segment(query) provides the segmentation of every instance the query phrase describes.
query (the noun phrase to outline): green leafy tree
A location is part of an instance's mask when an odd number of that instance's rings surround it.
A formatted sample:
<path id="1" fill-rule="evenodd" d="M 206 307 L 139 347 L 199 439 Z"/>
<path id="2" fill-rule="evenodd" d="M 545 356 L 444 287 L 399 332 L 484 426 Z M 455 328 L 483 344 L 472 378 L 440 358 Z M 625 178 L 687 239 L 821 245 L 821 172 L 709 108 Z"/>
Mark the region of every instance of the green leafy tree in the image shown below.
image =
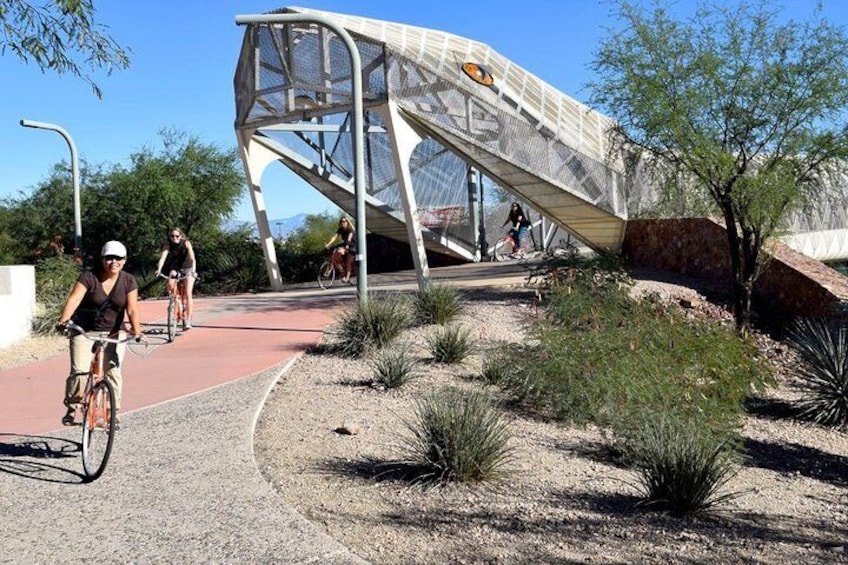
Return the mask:
<path id="1" fill-rule="evenodd" d="M 146 148 L 132 155 L 130 168 L 115 167 L 102 182 L 92 187 L 86 201 L 96 205 L 87 210 L 86 220 L 92 233 L 111 234 L 111 238 L 127 242 L 129 253 L 140 261 L 138 266 L 147 269 L 154 267 L 167 229 L 180 226 L 199 248 L 204 241 L 218 234 L 222 221 L 232 216 L 242 194 L 244 180 L 237 154 L 234 149 L 222 149 L 213 144 L 204 143 L 194 136 L 170 130 L 162 130 L 162 150 Z"/>
<path id="2" fill-rule="evenodd" d="M 128 68 L 130 64 L 129 51 L 118 45 L 112 37 L 105 32 L 106 27 L 96 22 L 94 2 L 90 0 L 58 0 L 36 3 L 20 0 L 3 0 L 0 4 L 0 23 L 2 30 L 0 37 L 0 54 L 12 53 L 25 63 L 34 62 L 43 72 L 50 70 L 62 74 L 70 74 L 83 79 L 89 84 L 97 97 L 102 98 L 102 91 L 88 73 L 86 69 L 105 69 L 110 73 L 116 69 Z"/>
<path id="3" fill-rule="evenodd" d="M 190 135 L 164 131 L 162 150 L 146 148 L 130 157 L 130 166 L 98 167 L 83 163 L 80 169 L 80 194 L 83 229 L 83 250 L 90 256 L 96 254 L 103 242 L 116 238 L 127 245 L 129 256 L 128 269 L 134 272 L 148 271 L 154 268 L 168 228 L 178 225 L 190 235 L 199 251 L 204 241 L 215 238 L 224 219 L 231 217 L 241 195 L 243 178 L 235 151 L 204 143 Z M 71 176 L 66 166 L 59 164 L 54 167 L 50 177 L 28 196 L 6 201 L 0 225 L 8 233 L 14 233 L 16 246 L 11 251 L 20 262 L 32 263 L 58 246 L 70 252 L 73 246 L 73 197 Z"/>
<path id="4" fill-rule="evenodd" d="M 277 254 L 282 278 L 286 281 L 295 282 L 314 280 L 320 264 L 328 257 L 324 245 L 337 229 L 339 216 L 325 213 L 306 216 L 303 226 L 294 232 L 279 246 Z"/>
<path id="5" fill-rule="evenodd" d="M 31 195 L 15 199 L 7 199 L 4 203 L 4 211 L 2 215 L 2 232 L 10 234 L 13 244 L 6 250 L 15 257 L 15 262 L 33 264 L 38 260 L 54 252 L 66 249 L 70 252 L 73 248 L 74 220 L 72 179 L 67 167 L 58 163 L 52 169 L 47 179 L 36 188 Z M 82 162 L 80 168 L 80 179 L 90 179 L 91 171 L 87 163 Z"/>
<path id="6" fill-rule="evenodd" d="M 14 231 L 10 218 L 12 213 L 6 208 L 0 205 L 0 265 L 10 265 L 18 262 L 19 251 L 17 243 L 13 235 Z"/>
<path id="7" fill-rule="evenodd" d="M 615 148 L 624 150 L 631 165 L 650 170 L 659 189 L 667 195 L 683 187 L 684 193 L 705 195 L 726 223 L 733 280 L 736 327 L 743 333 L 749 330 L 752 290 L 762 264 L 762 246 L 783 226 L 787 215 L 827 187 L 822 180 L 848 156 L 848 41 L 842 29 L 827 22 L 817 8 L 808 22 L 778 21 L 779 9 L 772 3 L 741 3 L 737 8 L 700 4 L 693 19 L 678 22 L 659 2 L 647 10 L 632 1 L 615 1 L 617 17 L 623 22 L 621 29 L 606 36 L 597 49 L 592 66 L 599 77 L 591 84 L 592 102 L 618 121 L 611 132 Z"/>

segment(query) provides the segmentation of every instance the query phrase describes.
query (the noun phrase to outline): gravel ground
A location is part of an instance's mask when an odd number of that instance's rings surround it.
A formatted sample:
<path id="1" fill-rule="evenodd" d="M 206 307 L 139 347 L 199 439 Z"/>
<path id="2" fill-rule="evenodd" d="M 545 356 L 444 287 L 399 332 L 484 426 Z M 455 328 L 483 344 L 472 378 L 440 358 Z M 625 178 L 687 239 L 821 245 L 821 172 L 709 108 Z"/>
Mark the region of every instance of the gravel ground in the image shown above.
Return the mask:
<path id="1" fill-rule="evenodd" d="M 760 336 L 763 351 L 784 369 L 781 386 L 763 406 L 762 415 L 749 417 L 744 427 L 745 457 L 727 490 L 740 494 L 711 516 L 679 518 L 638 508 L 634 476 L 608 457 L 606 436 L 598 429 L 574 429 L 509 413 L 517 455 L 504 481 L 478 486 L 454 485 L 429 489 L 409 485 L 386 472 L 386 464 L 399 458 L 398 441 L 421 393 L 446 386 L 473 387 L 482 363 L 477 354 L 457 368 L 430 362 L 424 341 L 434 327 L 409 330 L 402 338 L 422 360 L 419 377 L 398 390 L 380 391 L 370 386 L 372 370 L 367 360 L 351 361 L 324 354 L 306 354 L 283 376 L 268 399 L 254 438 L 259 470 L 290 505 L 356 554 L 373 563 L 848 563 L 848 437 L 844 434 L 765 415 L 765 407 L 788 401 L 794 396 L 786 374 L 792 359 L 787 349 Z M 531 292 L 521 289 L 469 291 L 461 321 L 482 343 L 522 339 L 521 327 L 536 313 Z M 730 320 L 729 314 L 692 288 L 668 282 L 640 280 L 633 294 L 657 293 L 673 302 L 686 301 L 688 315 Z M 350 436 L 336 432 L 341 426 L 356 432 Z"/>
<path id="2" fill-rule="evenodd" d="M 95 482 L 85 483 L 81 475 L 79 428 L 65 428 L 46 435 L 4 438 L 0 446 L 0 564 L 57 564 L 100 563 L 104 564 L 285 563 L 363 563 L 338 542 L 331 539 L 282 501 L 255 467 L 252 442 L 252 426 L 262 398 L 283 367 L 275 367 L 252 376 L 196 394 L 126 414 L 105 474 Z"/>
<path id="3" fill-rule="evenodd" d="M 21 340 L 9 346 L 0 349 L 0 371 L 37 361 L 68 350 L 68 343 L 67 338 L 57 334 L 49 336 L 36 336 Z"/>
<path id="4" fill-rule="evenodd" d="M 370 387 L 371 368 L 367 361 L 342 360 L 328 355 L 303 355 L 277 383 L 266 404 L 255 434 L 255 458 L 263 477 L 282 498 L 316 527 L 372 563 L 635 563 L 848 563 L 848 438 L 845 434 L 775 417 L 768 409 L 797 397 L 791 386 L 791 356 L 785 348 L 761 336 L 762 350 L 781 368 L 781 385 L 744 424 L 745 457 L 727 491 L 741 493 L 717 514 L 704 517 L 677 518 L 638 509 L 634 477 L 607 456 L 605 435 L 598 429 L 571 429 L 509 413 L 517 456 L 503 482 L 478 486 L 455 485 L 429 490 L 408 485 L 383 472 L 385 463 L 398 458 L 398 439 L 422 392 L 445 386 L 473 387 L 482 360 L 477 354 L 458 367 L 429 363 L 424 341 L 432 326 L 408 331 L 404 337 L 422 360 L 420 377 L 399 390 L 384 392 Z M 520 329 L 535 313 L 532 294 L 523 289 L 477 290 L 470 291 L 461 323 L 483 342 L 522 339 Z M 707 300 L 690 282 L 640 279 L 633 294 L 657 293 L 672 302 L 689 302 L 688 315 L 728 320 L 728 312 Z M 32 338 L 0 350 L 0 370 L 66 351 L 64 337 Z M 23 519 L 20 531 L 54 531 L 46 522 L 28 530 Z M 345 436 L 334 431 L 344 425 L 358 433 Z M 172 554 L 187 558 L 194 552 L 186 548 Z M 60 520 L 78 520 L 78 516 L 55 516 Z"/>

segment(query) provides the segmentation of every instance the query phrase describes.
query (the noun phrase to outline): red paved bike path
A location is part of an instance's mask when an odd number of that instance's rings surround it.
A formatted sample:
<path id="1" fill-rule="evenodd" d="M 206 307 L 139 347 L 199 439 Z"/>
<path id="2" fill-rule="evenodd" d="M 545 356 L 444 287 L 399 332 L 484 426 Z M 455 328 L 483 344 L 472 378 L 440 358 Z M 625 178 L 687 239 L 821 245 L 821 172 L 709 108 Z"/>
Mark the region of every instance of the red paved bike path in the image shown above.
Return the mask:
<path id="1" fill-rule="evenodd" d="M 140 357 L 128 352 L 125 358 L 123 397 L 123 411 L 126 412 L 203 390 L 250 375 L 293 358 L 319 341 L 325 327 L 331 323 L 338 308 L 356 300 L 353 294 L 338 296 L 300 296 L 288 293 L 270 293 L 195 300 L 194 328 L 181 334 L 172 344 L 165 341 L 162 319 L 166 302 L 159 300 L 141 301 L 141 315 L 145 333 L 151 345 Z M 64 411 L 62 400 L 69 360 L 66 352 L 47 359 L 0 372 L 0 435 L 38 435 L 60 428 L 60 418 Z M 133 349 L 144 350 L 133 344 Z"/>

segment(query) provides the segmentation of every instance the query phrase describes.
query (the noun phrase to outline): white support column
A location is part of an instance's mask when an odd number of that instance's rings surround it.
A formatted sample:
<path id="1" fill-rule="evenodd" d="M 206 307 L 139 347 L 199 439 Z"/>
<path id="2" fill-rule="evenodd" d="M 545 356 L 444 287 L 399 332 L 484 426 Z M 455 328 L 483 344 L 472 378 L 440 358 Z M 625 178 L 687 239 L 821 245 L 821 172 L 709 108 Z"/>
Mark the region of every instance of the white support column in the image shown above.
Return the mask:
<path id="1" fill-rule="evenodd" d="M 412 154 L 416 146 L 421 142 L 422 138 L 400 115 L 395 102 L 389 100 L 387 104 L 376 109 L 384 121 L 394 149 L 392 153 L 395 169 L 398 176 L 398 182 L 409 242 L 419 286 L 423 290 L 429 283 L 429 268 L 422 236 L 418 212 L 413 190 L 409 165 Z"/>
<path id="2" fill-rule="evenodd" d="M 482 207 L 479 199 L 482 192 L 479 188 L 477 183 L 480 177 L 479 173 L 474 167 L 469 164 L 467 169 L 466 180 L 467 184 L 470 224 L 472 240 L 475 242 L 474 261 L 479 262 L 483 254 L 482 250 L 483 246 L 481 232 L 481 227 Z"/>
<path id="3" fill-rule="evenodd" d="M 261 245 L 272 290 L 278 291 L 282 290 L 282 280 L 271 230 L 260 183 L 263 172 L 269 164 L 278 158 L 275 154 L 260 144 L 253 141 L 254 130 L 236 131 L 239 142 L 239 151 L 243 162 L 256 221 Z"/>

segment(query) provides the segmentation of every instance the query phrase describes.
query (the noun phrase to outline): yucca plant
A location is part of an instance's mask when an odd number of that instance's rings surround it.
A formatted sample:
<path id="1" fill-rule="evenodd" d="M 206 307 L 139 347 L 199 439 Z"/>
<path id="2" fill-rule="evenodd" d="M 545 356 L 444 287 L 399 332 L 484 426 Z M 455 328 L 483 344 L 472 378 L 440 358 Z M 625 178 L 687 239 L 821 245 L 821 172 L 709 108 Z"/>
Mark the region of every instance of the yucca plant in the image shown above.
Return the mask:
<path id="1" fill-rule="evenodd" d="M 415 480 L 423 482 L 445 482 L 449 481 L 470 482 L 481 481 L 494 478 L 503 474 L 513 455 L 513 448 L 509 445 L 512 434 L 508 424 L 492 401 L 481 392 L 449 388 L 427 395 L 418 402 L 414 419 L 405 423 L 409 434 L 402 439 L 401 448 L 405 457 L 404 461 L 416 469 Z"/>
<path id="2" fill-rule="evenodd" d="M 382 348 L 396 338 L 405 329 L 411 324 L 411 316 L 407 302 L 398 295 L 392 294 L 387 296 L 370 296 L 366 304 L 358 303 L 356 307 L 342 313 L 335 324 L 336 343 L 334 349 L 344 357 L 359 357 L 369 350 Z"/>
<path id="3" fill-rule="evenodd" d="M 459 314 L 461 310 L 460 295 L 454 287 L 441 283 L 432 283 L 416 293 L 413 298 L 413 304 L 416 319 L 419 323 L 444 325 L 455 319 Z"/>
<path id="4" fill-rule="evenodd" d="M 794 322 L 790 329 L 789 341 L 799 353 L 803 362 L 799 370 L 799 375 L 804 395 L 798 405 L 798 414 L 800 418 L 807 419 L 822 425 L 843 428 L 848 427 L 848 329 L 844 323 L 816 319 L 800 318 Z"/>
<path id="5" fill-rule="evenodd" d="M 720 493 L 721 489 L 735 475 L 736 469 L 733 459 L 733 445 L 728 436 L 712 433 L 709 428 L 678 416 L 660 416 L 652 420 L 644 420 L 640 429 L 628 431 L 628 440 L 622 442 L 622 450 L 636 472 L 648 506 L 678 514 L 702 512 L 736 496 L 736 493 Z"/>
<path id="6" fill-rule="evenodd" d="M 417 376 L 415 371 L 418 362 L 412 355 L 407 347 L 395 350 L 383 350 L 378 353 L 372 365 L 374 372 L 374 381 L 388 389 L 399 388 Z"/>
<path id="7" fill-rule="evenodd" d="M 458 363 L 464 360 L 470 352 L 472 347 L 472 343 L 470 331 L 457 326 L 438 327 L 435 332 L 428 338 L 428 342 L 431 353 L 435 361 L 445 363 Z"/>

